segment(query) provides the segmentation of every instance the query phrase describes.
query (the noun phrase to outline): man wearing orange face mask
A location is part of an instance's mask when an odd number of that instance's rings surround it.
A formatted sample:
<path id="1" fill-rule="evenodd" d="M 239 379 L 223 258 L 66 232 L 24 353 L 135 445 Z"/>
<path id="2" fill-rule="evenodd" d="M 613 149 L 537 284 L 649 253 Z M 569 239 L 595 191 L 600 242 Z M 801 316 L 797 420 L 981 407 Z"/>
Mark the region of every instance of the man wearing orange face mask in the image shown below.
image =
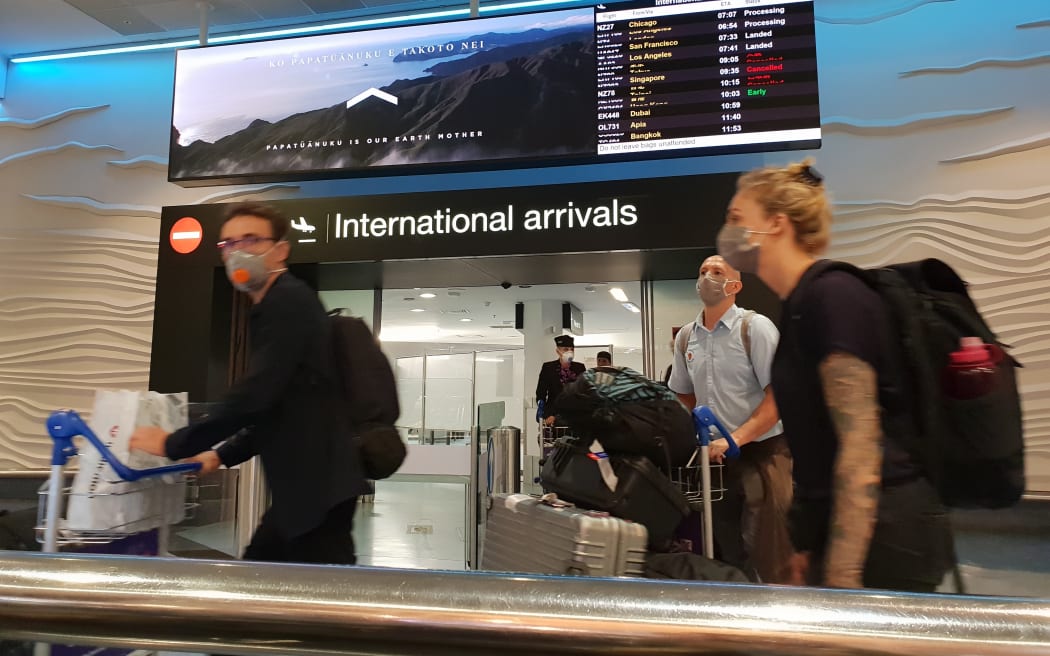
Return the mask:
<path id="1" fill-rule="evenodd" d="M 140 427 L 132 434 L 130 447 L 174 459 L 191 458 L 202 463 L 203 474 L 224 465 L 230 467 L 259 455 L 273 499 L 243 556 L 247 560 L 345 564 L 356 563 L 351 530 L 357 495 L 370 493 L 355 446 L 341 419 L 338 377 L 332 355 L 330 322 L 315 292 L 287 271 L 289 220 L 265 204 L 247 203 L 232 207 L 222 228 L 219 246 L 229 281 L 252 300 L 249 329 L 249 370 L 228 392 L 217 410 L 202 421 L 169 434 L 158 427 Z"/>

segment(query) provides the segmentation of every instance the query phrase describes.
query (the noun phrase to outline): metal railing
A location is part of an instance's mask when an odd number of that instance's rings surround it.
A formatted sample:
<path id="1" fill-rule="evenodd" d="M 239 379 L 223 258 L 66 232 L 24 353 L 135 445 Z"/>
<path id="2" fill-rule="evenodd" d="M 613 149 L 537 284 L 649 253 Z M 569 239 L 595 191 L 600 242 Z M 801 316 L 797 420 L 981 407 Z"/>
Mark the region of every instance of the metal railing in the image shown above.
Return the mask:
<path id="1" fill-rule="evenodd" d="M 415 655 L 630 654 L 864 655 L 981 656 L 1044 655 L 1050 653 L 1050 600 L 929 595 L 617 579 L 599 579 L 188 560 L 0 552 L 0 637 L 88 645 L 249 654 L 411 654 Z"/>

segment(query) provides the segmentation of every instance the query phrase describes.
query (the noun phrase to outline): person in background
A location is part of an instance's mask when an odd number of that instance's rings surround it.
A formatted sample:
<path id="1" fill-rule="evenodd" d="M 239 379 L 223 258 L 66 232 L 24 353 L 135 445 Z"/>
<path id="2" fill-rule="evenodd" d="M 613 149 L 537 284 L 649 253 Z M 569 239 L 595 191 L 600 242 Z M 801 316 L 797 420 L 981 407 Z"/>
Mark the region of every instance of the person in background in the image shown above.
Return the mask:
<path id="1" fill-rule="evenodd" d="M 822 275 L 817 257 L 828 245 L 832 215 L 822 178 L 807 161 L 786 166 L 760 169 L 742 175 L 717 240 L 719 253 L 737 270 L 755 273 L 783 300 L 780 343 L 773 362 L 772 383 L 794 461 L 795 496 L 789 519 L 795 549 L 791 582 L 842 588 L 866 587 L 921 592 L 933 592 L 955 560 L 948 515 L 920 465 L 903 447 L 915 431 L 910 397 L 896 384 L 902 356 L 890 338 L 893 328 L 880 296 L 855 276 L 839 270 Z"/>
<path id="2" fill-rule="evenodd" d="M 609 367 L 613 366 L 612 358 L 612 354 L 608 351 L 599 351 L 596 356 L 596 367 Z"/>
<path id="3" fill-rule="evenodd" d="M 743 286 L 740 274 L 717 254 L 702 261 L 696 286 L 702 307 L 695 320 L 682 327 L 675 339 L 675 357 L 668 386 L 689 410 L 701 405 L 709 407 L 731 432 L 734 440 L 742 449 L 738 461 L 723 461 L 729 443 L 723 438 L 710 443 L 710 460 L 723 463 L 724 498 L 713 506 L 713 526 L 721 560 L 744 569 L 754 568 L 763 582 L 780 583 L 787 580 L 793 551 L 786 521 L 792 493 L 791 456 L 780 424 L 771 385 L 771 367 L 779 336 L 773 322 L 765 316 L 740 308 L 735 302 Z"/>
<path id="4" fill-rule="evenodd" d="M 242 556 L 247 560 L 340 564 L 356 563 L 351 528 L 358 495 L 370 493 L 360 460 L 340 413 L 329 320 L 315 292 L 287 271 L 289 220 L 271 207 L 257 203 L 244 203 L 231 208 L 221 229 L 219 247 L 229 281 L 252 300 L 248 372 L 231 387 L 218 407 L 203 420 L 169 434 L 159 427 L 139 426 L 131 436 L 130 447 L 175 459 L 191 458 L 202 463 L 202 474 L 243 462 L 259 455 L 273 500 Z"/>
<path id="5" fill-rule="evenodd" d="M 557 412 L 557 398 L 565 385 L 574 381 L 586 371 L 586 367 L 581 363 L 574 361 L 574 338 L 569 335 L 561 335 L 554 338 L 558 360 L 544 362 L 539 373 L 536 391 L 536 400 L 543 403 L 542 422 L 549 427 L 555 424 Z"/>

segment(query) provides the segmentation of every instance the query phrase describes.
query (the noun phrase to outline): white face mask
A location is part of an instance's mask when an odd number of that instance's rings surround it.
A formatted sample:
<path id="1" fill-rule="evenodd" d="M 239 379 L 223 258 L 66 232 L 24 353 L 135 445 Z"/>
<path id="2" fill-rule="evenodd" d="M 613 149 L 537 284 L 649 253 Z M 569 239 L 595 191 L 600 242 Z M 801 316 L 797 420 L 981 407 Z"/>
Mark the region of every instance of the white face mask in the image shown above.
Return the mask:
<path id="1" fill-rule="evenodd" d="M 716 237 L 717 250 L 719 255 L 733 268 L 742 273 L 757 273 L 760 250 L 760 243 L 751 243 L 748 235 L 767 235 L 771 232 L 754 230 L 735 225 L 724 224 Z"/>
<path id="2" fill-rule="evenodd" d="M 574 359 L 574 351 L 571 350 L 563 352 L 560 356 L 560 359 L 564 362 L 569 362 L 571 363 Z"/>
<path id="3" fill-rule="evenodd" d="M 698 295 L 705 306 L 715 306 L 721 302 L 729 295 L 726 291 L 726 285 L 733 281 L 726 279 L 720 279 L 713 277 L 708 273 L 697 280 L 696 287 Z"/>

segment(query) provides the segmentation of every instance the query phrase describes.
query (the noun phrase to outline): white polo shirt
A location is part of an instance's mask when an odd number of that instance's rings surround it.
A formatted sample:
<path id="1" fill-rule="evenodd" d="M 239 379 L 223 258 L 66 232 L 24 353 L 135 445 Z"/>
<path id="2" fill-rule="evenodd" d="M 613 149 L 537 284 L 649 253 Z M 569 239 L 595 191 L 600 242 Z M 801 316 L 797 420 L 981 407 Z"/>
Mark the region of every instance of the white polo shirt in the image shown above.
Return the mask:
<path id="1" fill-rule="evenodd" d="M 671 377 L 668 382 L 670 389 L 678 394 L 695 394 L 697 406 L 707 405 L 730 431 L 736 431 L 753 413 L 765 396 L 765 388 L 771 383 L 771 366 L 779 339 L 779 331 L 769 318 L 757 313 L 752 316 L 749 323 L 751 350 L 750 358 L 745 350 L 741 334 L 742 320 L 746 311 L 733 304 L 710 332 L 703 326 L 702 313 L 697 316 L 684 353 L 680 351 L 676 343 Z M 784 432 L 779 420 L 773 427 L 756 441 L 763 440 Z"/>

